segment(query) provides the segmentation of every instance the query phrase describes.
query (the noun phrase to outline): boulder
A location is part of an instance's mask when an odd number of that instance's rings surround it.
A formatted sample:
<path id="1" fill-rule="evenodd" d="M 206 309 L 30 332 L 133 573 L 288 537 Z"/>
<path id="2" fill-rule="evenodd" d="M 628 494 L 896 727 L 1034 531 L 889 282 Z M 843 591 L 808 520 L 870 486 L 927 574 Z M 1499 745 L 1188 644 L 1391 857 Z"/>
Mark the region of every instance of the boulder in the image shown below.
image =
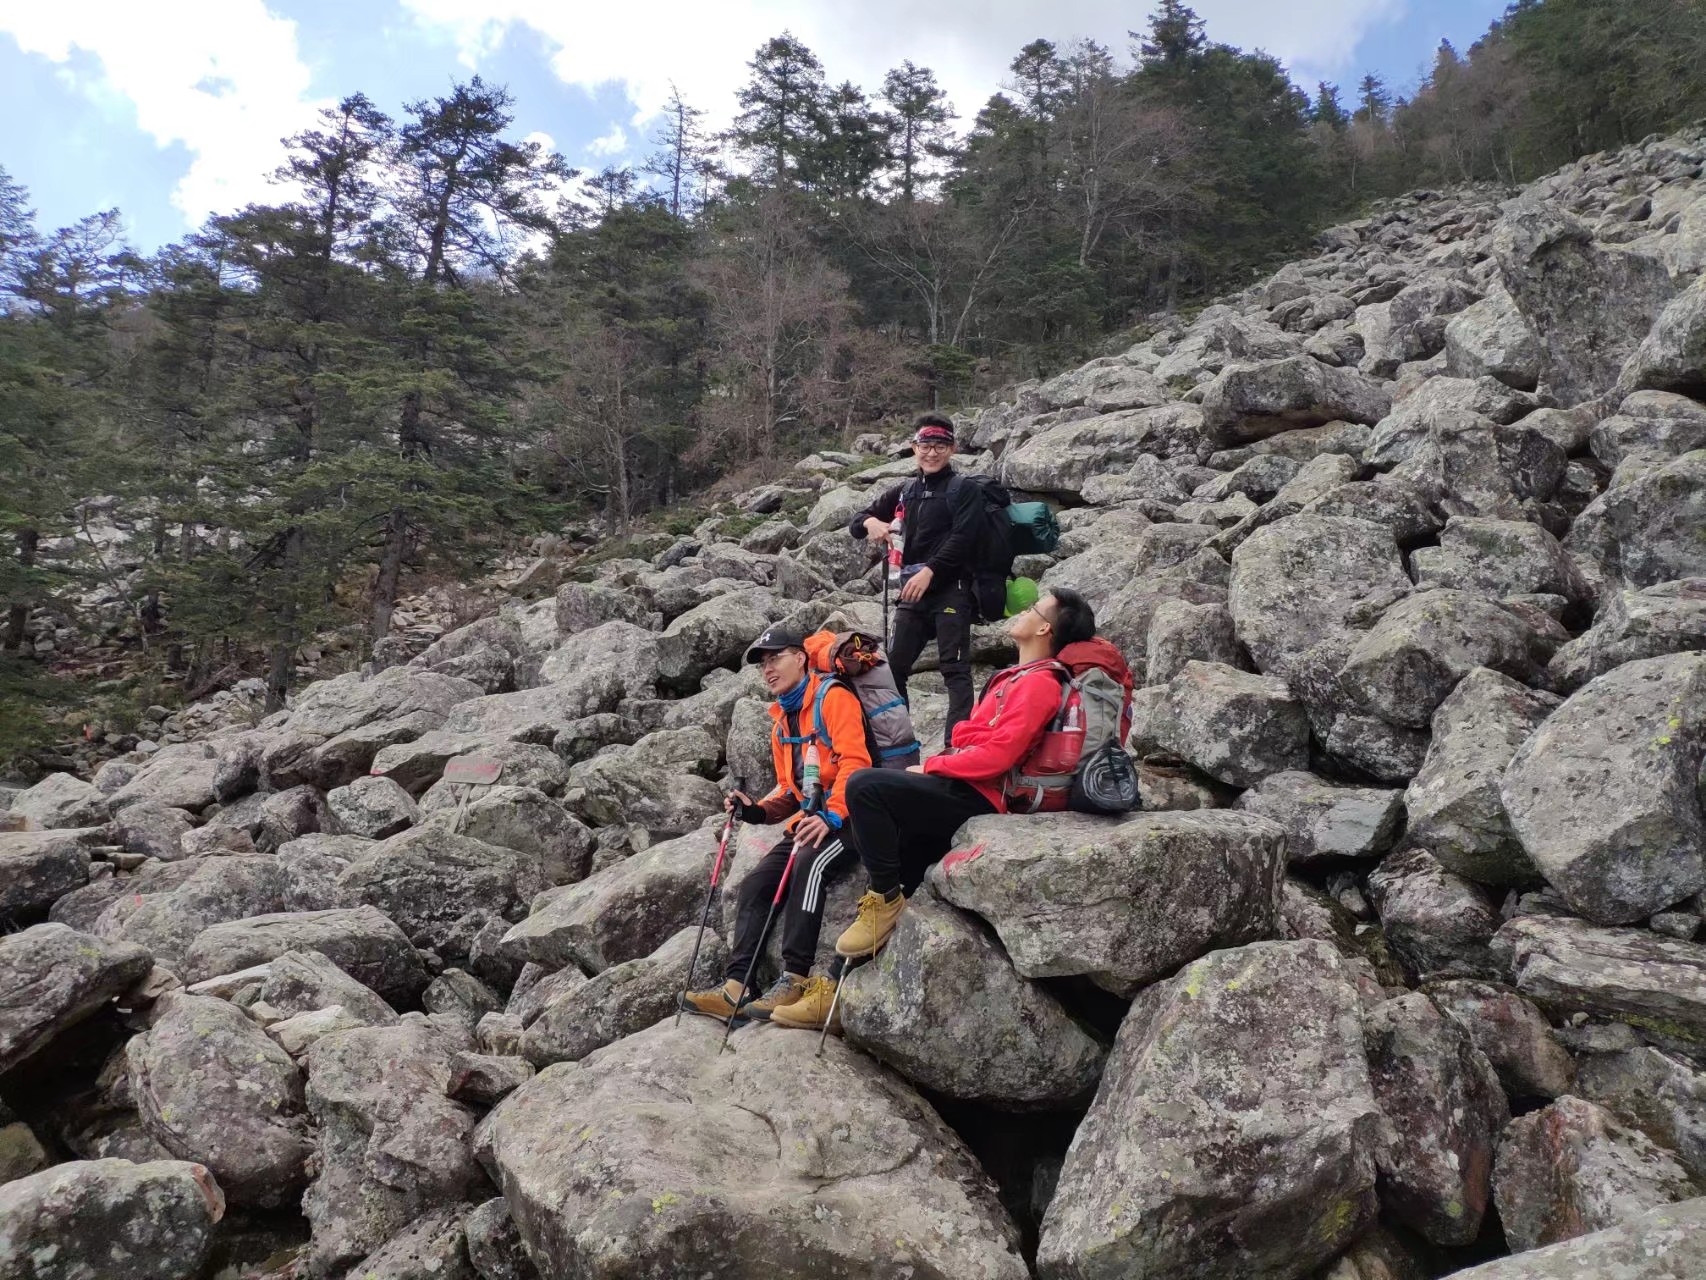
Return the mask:
<path id="1" fill-rule="evenodd" d="M 1706 406 L 1687 396 L 1661 391 L 1638 391 L 1623 398 L 1615 414 L 1594 421 L 1587 438 L 1595 457 L 1611 472 L 1633 455 L 1639 454 L 1658 459 L 1669 459 L 1706 446 Z"/>
<path id="2" fill-rule="evenodd" d="M 1238 495 L 1247 497 L 1260 504 L 1276 496 L 1297 476 L 1304 464 L 1282 454 L 1266 453 L 1252 456 L 1230 472 L 1195 488 L 1190 495 L 1196 502 L 1217 503 Z"/>
<path id="3" fill-rule="evenodd" d="M 1699 777 L 1706 758 L 1706 654 L 1679 654 L 1626 663 L 1577 691 L 1521 745 L 1507 769 L 1500 792 L 1513 829 L 1533 863 L 1579 914 L 1601 923 L 1628 923 L 1665 909 L 1706 886 L 1706 815 L 1703 811 Z"/>
<path id="4" fill-rule="evenodd" d="M 166 745 L 148 759 L 129 782 L 107 798 L 112 813 L 118 815 L 128 806 L 141 802 L 198 812 L 217 802 L 231 798 L 253 788 L 252 775 L 243 786 L 235 778 L 227 784 L 222 766 L 226 761 L 219 744 L 214 740 Z"/>
<path id="5" fill-rule="evenodd" d="M 339 833 L 371 839 L 382 839 L 397 834 L 420 821 L 421 812 L 414 800 L 397 782 L 386 777 L 361 777 L 327 794 L 326 801 Z"/>
<path id="6" fill-rule="evenodd" d="M 1150 454 L 1140 454 L 1126 471 L 1096 474 L 1084 481 L 1079 493 L 1083 501 L 1094 506 L 1107 506 L 1143 500 L 1174 504 L 1184 502 L 1187 496 L 1174 475 L 1161 460 Z"/>
<path id="7" fill-rule="evenodd" d="M 1373 1224 L 1381 1123 L 1363 1053 L 1358 996 L 1336 951 L 1324 942 L 1259 943 L 1206 956 L 1138 997 L 1119 1032 L 1094 1103 L 1074 1137 L 1041 1228 L 1036 1270 L 1043 1280 L 1127 1280 L 1183 1276 L 1303 1277 L 1331 1258 Z"/>
<path id="8" fill-rule="evenodd" d="M 640 826 L 658 840 L 682 836 L 721 808 L 722 791 L 708 779 L 721 755 L 721 744 L 702 727 L 650 733 L 630 747 L 609 749 L 573 767 L 563 803 L 580 818 L 597 826 L 625 822 Z M 748 635 L 748 643 L 759 633 Z"/>
<path id="9" fill-rule="evenodd" d="M 382 749 L 376 756 L 372 768 L 373 774 L 385 776 L 425 802 L 429 795 L 453 793 L 458 801 L 465 787 L 440 780 L 444 768 L 449 761 L 463 755 L 476 755 L 503 765 L 500 779 L 503 785 L 532 787 L 555 797 L 566 783 L 570 762 L 561 758 L 549 745 L 439 730 L 408 743 Z"/>
<path id="10" fill-rule="evenodd" d="M 1706 1267 L 1706 1196 L 1621 1219 L 1619 1224 L 1561 1243 L 1454 1273 L 1454 1280 L 1582 1280 L 1586 1277 L 1617 1277 L 1621 1280 L 1691 1280 Z"/>
<path id="11" fill-rule="evenodd" d="M 563 637 L 570 637 L 612 621 L 620 621 L 652 630 L 661 626 L 661 617 L 649 610 L 645 602 L 632 592 L 600 583 L 567 582 L 557 589 L 555 601 L 555 617 L 558 630 Z"/>
<path id="12" fill-rule="evenodd" d="M 306 950 L 322 954 L 350 976 L 394 1005 L 411 1005 L 429 980 L 422 961 L 398 926 L 372 906 L 354 908 L 264 915 L 213 926 L 200 933 L 185 958 L 181 977 L 189 984 L 260 964 L 291 951 Z"/>
<path id="13" fill-rule="evenodd" d="M 1232 616 L 1226 606 L 1219 604 L 1196 605 L 1175 600 L 1159 603 L 1151 614 L 1148 630 L 1146 685 L 1167 684 L 1192 661 L 1236 667 L 1240 659 L 1239 645 Z"/>
<path id="14" fill-rule="evenodd" d="M 110 839 L 130 852 L 167 861 L 175 860 L 183 856 L 182 841 L 187 834 L 196 829 L 189 815 L 183 810 L 147 802 L 129 804 L 109 827 Z"/>
<path id="15" fill-rule="evenodd" d="M 1662 1045 L 1670 1043 L 1696 1055 L 1706 1049 L 1706 946 L 1669 938 L 1639 929 L 1600 928 L 1570 917 L 1536 915 L 1513 918 L 1499 929 L 1492 945 L 1521 991 L 1557 1018 L 1584 1012 L 1635 1026 Z"/>
<path id="16" fill-rule="evenodd" d="M 319 1131 L 318 1173 L 303 1199 L 303 1211 L 314 1229 L 307 1262 L 313 1275 L 333 1273 L 373 1251 L 418 1217 L 449 1202 L 481 1198 L 486 1182 L 468 1146 L 476 1113 L 446 1096 L 457 1046 L 435 1029 L 415 1021 L 389 1027 L 356 1029 L 322 1037 L 308 1052 L 307 1104 Z"/>
<path id="17" fill-rule="evenodd" d="M 452 1077 L 447 1093 L 453 1099 L 486 1108 L 493 1106 L 536 1074 L 533 1065 L 522 1057 L 466 1053 L 460 1053 L 452 1061 Z"/>
<path id="18" fill-rule="evenodd" d="M 1097 413 L 1103 413 L 1163 405 L 1170 397 L 1156 377 L 1116 357 L 1094 361 L 1045 381 L 1035 392 L 1039 400 L 1050 408 L 1061 409 L 1085 406 Z"/>
<path id="19" fill-rule="evenodd" d="M 1434 712 L 1431 744 L 1421 769 L 1403 795 L 1409 817 L 1408 840 L 1431 853 L 1449 872 L 1484 884 L 1504 886 L 1532 883 L 1539 875 L 1510 826 L 1500 789 L 1507 768 L 1519 748 L 1560 704 L 1555 697 L 1532 690 L 1488 668 L 1477 668 L 1464 677 Z"/>
<path id="20" fill-rule="evenodd" d="M 1369 895 L 1385 929 L 1387 940 L 1408 971 L 1422 978 L 1437 976 L 1497 976 L 1498 969 L 1489 948 L 1500 923 L 1495 904 L 1482 888 L 1448 871 L 1424 849 L 1407 849 L 1389 856 L 1367 877 Z"/>
<path id="21" fill-rule="evenodd" d="M 1669 1150 L 1699 1184 L 1706 1176 L 1706 1075 L 1678 1058 L 1647 1046 L 1610 1053 L 1583 1055 L 1571 1093 L 1606 1108 L 1624 1123 L 1643 1132 L 1658 1145 Z"/>
<path id="22" fill-rule="evenodd" d="M 1475 293 L 1463 280 L 1451 275 L 1425 276 L 1405 285 L 1389 301 L 1369 303 L 1357 309 L 1355 327 L 1364 339 L 1365 355 L 1360 364 L 1362 371 L 1375 377 L 1392 378 L 1408 362 L 1426 359 L 1440 353 L 1445 340 L 1447 316 L 1461 311 L 1477 298 Z"/>
<path id="23" fill-rule="evenodd" d="M 87 844 L 99 829 L 75 830 L 0 832 L 0 919 L 26 916 L 54 907 L 59 900 L 88 884 L 92 856 Z"/>
<path id="24" fill-rule="evenodd" d="M 1293 697 L 1284 680 L 1242 672 L 1222 664 L 1191 661 L 1167 685 L 1148 727 L 1149 736 L 1163 750 L 1184 759 L 1210 776 L 1234 786 L 1249 787 L 1276 773 L 1307 768 L 1309 760 L 1309 723 L 1302 704 Z"/>
<path id="25" fill-rule="evenodd" d="M 0 1186 L 0 1274 L 25 1280 L 94 1280 L 106 1277 L 127 1280 L 195 1280 L 213 1246 L 215 1228 L 225 1216 L 225 1197 L 205 1167 L 172 1159 L 135 1163 L 121 1158 L 63 1163 Z"/>
<path id="26" fill-rule="evenodd" d="M 327 956 L 316 951 L 302 950 L 283 953 L 266 962 L 266 976 L 261 980 L 259 1000 L 286 1017 L 333 1007 L 340 1007 L 355 1025 L 393 1025 L 398 1016 L 388 1003 L 374 991 L 350 976 Z"/>
<path id="27" fill-rule="evenodd" d="M 1438 548 L 1420 548 L 1411 554 L 1417 582 L 1421 588 L 1447 588 L 1497 598 L 1536 593 L 1555 594 L 1575 603 L 1591 599 L 1591 591 L 1582 574 L 1550 532 L 1531 522 L 1452 516 L 1441 533 Z"/>
<path id="28" fill-rule="evenodd" d="M 1169 457 L 1192 452 L 1201 430 L 1202 412 L 1194 405 L 1176 404 L 1108 413 L 1045 429 L 1003 454 L 1001 470 L 1004 483 L 1031 492 L 1077 496 L 1092 477 L 1133 465 L 1142 454 Z"/>
<path id="29" fill-rule="evenodd" d="M 1641 590 L 1613 590 L 1606 597 L 1591 629 L 1558 649 L 1547 666 L 1552 687 L 1567 694 L 1622 664 L 1678 652 L 1706 650 L 1706 576 L 1657 584 Z"/>
<path id="30" fill-rule="evenodd" d="M 1504 286 L 1541 341 L 1545 355 L 1542 375 L 1564 405 L 1578 404 L 1612 388 L 1626 359 L 1634 352 L 1677 290 L 1662 259 L 1594 242 L 1589 228 L 1553 205 L 1533 198 L 1516 202 L 1495 229 L 1492 246 Z"/>
<path id="31" fill-rule="evenodd" d="M 1706 525 L 1706 449 L 1698 449 L 1657 465 L 1636 457 L 1620 469 L 1609 488 L 1577 516 L 1564 545 L 1585 567 L 1610 584 L 1640 588 L 1689 577 L 1706 577 L 1706 540 L 1699 538 L 1699 530 Z"/>
<path id="32" fill-rule="evenodd" d="M 306 1164 L 311 1152 L 300 1074 L 290 1057 L 235 1005 L 210 997 L 173 993 L 158 1004 L 149 1029 L 126 1044 L 130 1090 L 147 1131 L 174 1155 L 204 1165 L 211 1171 L 230 1204 L 262 1208 L 293 1208 L 307 1179 Z"/>
<path id="33" fill-rule="evenodd" d="M 683 837 L 655 845 L 574 885 L 550 891 L 534 902 L 532 913 L 507 933 L 502 946 L 513 956 L 556 969 L 573 964 L 594 975 L 610 966 L 650 954 L 681 929 L 697 924 L 716 849 L 717 833 L 704 827 Z"/>
<path id="34" fill-rule="evenodd" d="M 106 941 L 56 923 L 42 923 L 15 933 L 0 934 L 0 1058 L 1 1074 L 44 1048 L 56 1035 L 86 1018 L 146 976 L 154 964 L 147 950 L 130 943 Z"/>
<path id="35" fill-rule="evenodd" d="M 1181 340 L 1174 344 L 1153 371 L 1164 384 L 1180 381 L 1194 382 L 1205 373 L 1219 372 L 1229 362 L 1266 360 L 1294 354 L 1298 349 L 1298 339 L 1264 320 L 1244 314 L 1227 305 L 1217 304 L 1204 309 Z"/>
<path id="36" fill-rule="evenodd" d="M 1545 357 L 1541 340 L 1508 293 L 1500 289 L 1457 313 L 1444 328 L 1446 371 L 1455 378 L 1492 377 L 1515 388 L 1532 391 L 1538 383 Z"/>
<path id="37" fill-rule="evenodd" d="M 465 1202 L 433 1209 L 415 1220 L 351 1269 L 349 1275 L 364 1280 L 480 1280 L 467 1254 L 464 1219 L 471 1206 Z"/>
<path id="38" fill-rule="evenodd" d="M 85 828 L 102 825 L 109 819 L 108 797 L 95 787 L 72 774 L 60 772 L 50 774 L 40 782 L 15 796 L 9 808 L 11 814 L 20 817 L 33 829 Z"/>
<path id="39" fill-rule="evenodd" d="M 1461 1026 L 1441 1012 L 1428 995 L 1417 992 L 1383 1002 L 1364 1015 L 1364 1038 L 1375 1099 L 1388 1123 L 1387 1142 L 1379 1156 L 1381 1205 L 1389 1216 L 1437 1245 L 1470 1245 L 1478 1236 L 1491 1195 L 1494 1149 L 1511 1112 L 1493 1067 Z"/>
<path id="40" fill-rule="evenodd" d="M 1670 301 L 1658 315 L 1652 327 L 1623 365 L 1617 381 L 1618 390 L 1656 389 L 1699 396 L 1706 391 L 1706 276 L 1701 276 Z"/>
<path id="41" fill-rule="evenodd" d="M 320 788 L 309 784 L 302 784 L 265 796 L 261 803 L 255 830 L 256 847 L 269 852 L 303 836 L 331 830 L 331 816 Z"/>
<path id="42" fill-rule="evenodd" d="M 1202 421 L 1204 431 L 1222 446 L 1257 440 L 1292 429 L 1315 427 L 1339 420 L 1373 425 L 1391 410 L 1391 398 L 1381 385 L 1353 370 L 1332 367 L 1307 356 L 1298 355 L 1252 364 L 1230 364 L 1203 390 Z"/>
<path id="43" fill-rule="evenodd" d="M 1572 1059 L 1554 1035 L 1545 1017 L 1533 1003 L 1507 986 L 1471 979 L 1447 979 L 1429 983 L 1425 990 L 1442 1012 L 1465 1030 L 1477 1048 L 1492 1064 L 1508 1097 L 1552 1099 L 1571 1090 L 1575 1069 Z"/>
<path id="44" fill-rule="evenodd" d="M 468 1256 L 481 1280 L 537 1280 L 538 1273 L 527 1253 L 504 1200 L 501 1196 L 486 1201 L 467 1213 L 464 1223 Z"/>
<path id="45" fill-rule="evenodd" d="M 1086 974 L 1100 987 L 1126 997 L 1207 952 L 1274 936 L 1278 928 L 1285 863 L 1285 834 L 1276 823 L 1250 815 L 1211 810 L 1144 814 L 1120 821 L 1073 815 L 980 817 L 967 822 L 956 843 L 967 857 L 946 859 L 930 870 L 926 882 L 940 899 L 982 917 L 992 925 L 1019 975 L 1029 979 Z M 1166 893 L 1146 891 L 1165 884 Z"/>
<path id="46" fill-rule="evenodd" d="M 1534 632 L 1515 614 L 1484 598 L 1461 591 L 1434 590 L 1418 592 L 1395 603 L 1351 649 L 1337 678 L 1340 689 L 1360 707 L 1395 725 L 1416 728 L 1428 727 L 1437 708 L 1464 677 L 1477 668 L 1490 668 L 1526 683 L 1539 679 Z"/>
<path id="47" fill-rule="evenodd" d="M 484 788 L 463 808 L 460 799 L 436 788 L 423 799 L 422 808 L 432 825 L 454 831 L 462 836 L 523 855 L 527 862 L 536 865 L 546 885 L 569 884 L 584 878 L 590 869 L 595 840 L 594 833 L 547 794 L 531 786 L 503 785 Z"/>
<path id="48" fill-rule="evenodd" d="M 657 639 L 658 677 L 663 686 L 687 693 L 698 688 L 702 678 L 712 669 L 738 664 L 747 647 L 769 625 L 787 612 L 782 602 L 769 591 L 752 589 L 715 597 L 678 616 Z"/>
<path id="49" fill-rule="evenodd" d="M 375 907 L 402 929 L 416 946 L 429 947 L 455 962 L 465 961 L 467 940 L 462 934 L 462 924 L 471 914 L 482 910 L 515 919 L 530 899 L 547 886 L 540 858 L 454 834 L 444 827 L 429 824 L 381 842 L 340 874 L 338 884 L 351 901 Z"/>
<path id="50" fill-rule="evenodd" d="M 874 961 L 851 970 L 844 981 L 839 1010 L 848 1043 L 890 1065 L 915 1084 L 947 1097 L 1009 1109 L 1059 1109 L 1082 1104 L 1094 1091 L 1107 1048 L 1075 1022 L 1050 992 L 1017 974 L 1001 949 L 974 920 L 926 892 L 910 901 L 887 945 Z"/>
<path id="51" fill-rule="evenodd" d="M 559 971 L 567 982 L 541 981 L 543 1000 L 512 1003 L 509 1011 L 519 1013 L 526 1028 L 520 1050 L 530 1063 L 540 1068 L 558 1061 L 572 1061 L 673 1016 L 697 945 L 699 950 L 691 985 L 696 988 L 716 984 L 725 970 L 728 956 L 719 932 L 707 928 L 701 944 L 698 924 L 676 933 L 650 954 L 610 966 L 590 980 L 574 981 L 581 976 L 576 968 Z"/>
<path id="52" fill-rule="evenodd" d="M 909 1087 L 866 1057 L 831 1039 L 822 1058 L 806 1050 L 806 1039 L 763 1027 L 738 1032 L 735 1054 L 717 1054 L 721 1025 L 689 1018 L 677 1029 L 663 1023 L 576 1062 L 553 1065 L 505 1099 L 482 1126 L 479 1138 L 529 1253 L 547 1274 L 606 1280 L 635 1275 L 764 1275 L 796 1280 L 835 1275 L 909 1275 L 924 1280 L 1023 1280 L 1028 1271 L 1018 1252 L 1018 1237 L 990 1182 L 958 1138 Z"/>
<path id="53" fill-rule="evenodd" d="M 461 969 L 449 968 L 434 979 L 422 993 L 421 1007 L 429 1014 L 461 1024 L 471 1036 L 480 1020 L 487 1014 L 499 1011 L 504 1006 L 504 1000 L 477 978 Z"/>
<path id="54" fill-rule="evenodd" d="M 1333 858 L 1376 858 L 1388 851 L 1404 824 L 1403 793 L 1396 790 L 1354 786 L 1325 779 L 1305 771 L 1286 771 L 1272 774 L 1238 797 L 1232 808 L 1275 821 L 1286 830 L 1288 863 L 1296 866 Z"/>
<path id="55" fill-rule="evenodd" d="M 1622 1125 L 1608 1110 L 1581 1099 L 1567 1096 L 1511 1122 L 1500 1144 L 1494 1174 L 1494 1192 L 1507 1243 L 1516 1252 L 1542 1247 L 1623 1223 L 1653 1208 L 1691 1198 L 1698 1189 L 1675 1158 L 1638 1131 Z"/>

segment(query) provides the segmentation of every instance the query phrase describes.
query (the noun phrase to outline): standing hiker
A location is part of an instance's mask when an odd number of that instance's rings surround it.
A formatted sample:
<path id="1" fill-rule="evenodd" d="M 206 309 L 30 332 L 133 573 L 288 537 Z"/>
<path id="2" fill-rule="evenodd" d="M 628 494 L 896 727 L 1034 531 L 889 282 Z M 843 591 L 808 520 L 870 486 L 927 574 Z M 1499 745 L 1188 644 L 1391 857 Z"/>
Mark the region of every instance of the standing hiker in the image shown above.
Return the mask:
<path id="1" fill-rule="evenodd" d="M 837 939 L 837 954 L 851 958 L 873 955 L 890 936 L 908 898 L 929 868 L 949 851 L 955 831 L 968 819 L 983 814 L 1036 811 L 1032 797 L 1016 787 L 1042 753 L 1046 739 L 1084 731 L 1083 709 L 1065 683 L 1072 674 L 1093 669 L 1106 673 L 1129 711 L 1130 673 L 1116 647 L 1095 635 L 1094 611 L 1079 593 L 1056 587 L 1010 621 L 1007 631 L 1018 647 L 1020 663 L 994 675 L 968 719 L 956 728 L 950 750 L 904 772 L 864 771 L 854 777 L 848 789 L 849 827 L 870 878 L 870 889 L 860 900 L 856 921 Z M 1062 735 L 1053 731 L 1065 710 Z M 1069 751 L 1069 774 L 1079 755 Z"/>
<path id="2" fill-rule="evenodd" d="M 849 686 L 810 666 L 805 636 L 779 625 L 767 629 L 746 651 L 745 663 L 760 666 L 763 679 L 775 700 L 770 704 L 772 757 L 778 784 L 757 803 L 741 791 L 730 792 L 724 805 L 748 824 L 784 823 L 784 837 L 765 855 L 740 885 L 734 944 L 723 984 L 685 994 L 685 1009 L 726 1020 L 736 1014 L 763 1020 L 808 995 L 808 974 L 815 955 L 829 876 L 856 858 L 846 836 L 846 788 L 855 771 L 873 766 L 868 727 L 859 696 Z M 762 930 L 790 856 L 794 856 L 782 921 L 783 974 L 763 996 L 737 1007 L 763 944 Z"/>
<path id="3" fill-rule="evenodd" d="M 934 640 L 949 699 L 945 741 L 951 742 L 953 728 L 970 714 L 973 701 L 970 655 L 971 629 L 976 611 L 969 581 L 983 502 L 981 490 L 973 483 L 954 483 L 957 475 L 951 464 L 956 440 L 952 421 L 943 414 L 927 413 L 917 419 L 913 445 L 919 474 L 888 489 L 850 521 L 849 533 L 879 546 L 887 546 L 896 525 L 901 536 L 900 590 L 892 637 L 888 637 L 888 660 L 901 695 L 906 697 L 908 676 L 925 645 Z"/>

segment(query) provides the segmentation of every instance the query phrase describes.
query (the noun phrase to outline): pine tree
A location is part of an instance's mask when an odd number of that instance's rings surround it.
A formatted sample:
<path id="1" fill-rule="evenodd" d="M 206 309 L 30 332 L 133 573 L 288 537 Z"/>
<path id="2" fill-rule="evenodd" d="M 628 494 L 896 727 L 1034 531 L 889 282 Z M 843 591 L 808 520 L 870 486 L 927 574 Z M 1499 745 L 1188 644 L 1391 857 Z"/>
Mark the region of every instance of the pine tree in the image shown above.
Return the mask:
<path id="1" fill-rule="evenodd" d="M 1207 43 L 1203 22 L 1196 12 L 1180 0 L 1161 0 L 1161 4 L 1151 16 L 1147 38 L 1138 37 L 1141 60 L 1148 64 L 1159 64 L 1165 68 L 1180 68 L 1205 49 Z"/>
<path id="2" fill-rule="evenodd" d="M 679 218 L 691 209 L 691 188 L 696 176 L 701 173 L 711 157 L 711 146 L 700 125 L 705 113 L 702 109 L 689 105 L 672 83 L 670 99 L 664 110 L 664 121 L 654 141 L 659 149 L 646 161 L 645 172 L 661 178 L 665 185 L 665 198 L 672 216 Z"/>
<path id="3" fill-rule="evenodd" d="M 910 204 L 923 184 L 922 168 L 928 161 L 945 157 L 949 150 L 949 124 L 954 114 L 931 69 L 917 66 L 909 60 L 886 74 L 880 95 L 890 109 L 883 119 L 893 165 L 899 169 L 897 189 L 903 203 Z"/>
<path id="4" fill-rule="evenodd" d="M 1392 98 L 1380 77 L 1370 72 L 1364 76 L 1358 87 L 1358 107 L 1352 118 L 1376 125 L 1385 125 L 1389 120 Z"/>
<path id="5" fill-rule="evenodd" d="M 760 181 L 783 188 L 798 183 L 799 174 L 824 136 L 827 92 L 821 63 L 809 48 L 787 31 L 763 44 L 748 64 L 752 76 L 737 96 L 741 109 L 729 136 L 752 165 Z"/>
<path id="6" fill-rule="evenodd" d="M 1335 131 L 1342 130 L 1349 122 L 1349 117 L 1340 103 L 1338 85 L 1323 81 L 1318 83 L 1316 96 L 1311 112 L 1311 118 L 1313 122 L 1324 125 Z"/>

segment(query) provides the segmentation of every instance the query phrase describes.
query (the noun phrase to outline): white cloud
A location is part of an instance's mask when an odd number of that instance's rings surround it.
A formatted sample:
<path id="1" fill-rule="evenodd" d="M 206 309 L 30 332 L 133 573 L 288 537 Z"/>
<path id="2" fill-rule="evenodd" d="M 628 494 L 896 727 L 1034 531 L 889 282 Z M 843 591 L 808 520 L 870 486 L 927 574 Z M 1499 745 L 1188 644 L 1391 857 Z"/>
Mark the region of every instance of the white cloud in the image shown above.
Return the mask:
<path id="1" fill-rule="evenodd" d="M 620 124 L 612 123 L 608 133 L 592 140 L 586 147 L 587 152 L 596 157 L 607 157 L 619 155 L 628 148 L 628 136 Z"/>
<path id="2" fill-rule="evenodd" d="M 874 94 L 886 70 L 908 58 L 935 71 L 965 126 L 1007 76 L 1007 65 L 1020 47 L 1040 36 L 1062 43 L 1084 35 L 1107 44 L 1123 57 L 1129 48 L 1128 29 L 1146 27 L 1149 6 L 1103 0 L 1059 0 L 1041 12 L 1033 0 L 939 0 L 924 6 L 909 0 L 869 0 L 857 5 L 821 0 L 657 0 L 644 8 L 565 3 L 561 0 L 401 0 L 421 24 L 454 38 L 464 64 L 477 67 L 512 27 L 530 27 L 552 45 L 551 66 L 560 79 L 591 91 L 614 82 L 623 86 L 635 106 L 634 126 L 644 126 L 664 107 L 673 83 L 691 104 L 707 109 L 712 127 L 725 125 L 735 112 L 734 93 L 747 76 L 746 64 L 762 41 L 789 28 L 818 54 L 832 83 L 849 78 Z M 1266 50 L 1285 61 L 1300 84 L 1353 73 L 1348 59 L 1368 30 L 1403 16 L 1409 0 L 1196 0 L 1211 39 Z"/>
<path id="3" fill-rule="evenodd" d="M 322 103 L 308 99 L 310 71 L 297 54 L 296 23 L 271 13 L 260 0 L 173 0 L 169 5 L 131 0 L 56 0 L 0 5 L 0 32 L 11 34 L 22 50 L 64 65 L 80 50 L 98 62 L 101 74 L 92 80 L 74 76 L 69 81 L 104 104 L 122 100 L 134 109 L 137 125 L 162 147 L 180 144 L 191 153 L 191 164 L 173 191 L 172 201 L 193 226 L 209 215 L 277 196 L 267 177 L 286 156 L 280 140 L 310 124 Z"/>

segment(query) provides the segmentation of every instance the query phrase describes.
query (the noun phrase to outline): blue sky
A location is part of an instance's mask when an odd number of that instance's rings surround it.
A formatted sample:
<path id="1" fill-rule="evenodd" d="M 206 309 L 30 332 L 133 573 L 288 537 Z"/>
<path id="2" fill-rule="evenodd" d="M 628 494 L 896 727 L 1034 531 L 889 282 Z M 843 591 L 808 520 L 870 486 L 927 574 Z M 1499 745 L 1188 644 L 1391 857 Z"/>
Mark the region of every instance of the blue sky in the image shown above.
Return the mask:
<path id="1" fill-rule="evenodd" d="M 393 113 L 406 101 L 439 93 L 473 72 L 509 86 L 516 99 L 516 133 L 544 136 L 582 169 L 639 160 L 671 83 L 720 123 L 728 119 L 751 52 L 767 37 L 789 27 L 817 51 L 832 81 L 851 79 L 874 91 L 885 69 L 907 58 L 935 69 L 965 123 L 1003 78 L 1008 60 L 1028 39 L 1090 36 L 1124 52 L 1127 28 L 1145 24 L 1148 5 L 1094 0 L 932 0 L 864 0 L 859 6 L 825 0 L 653 0 L 643 7 L 569 0 L 0 0 L 0 165 L 28 187 L 45 228 L 105 207 L 120 207 L 136 244 L 147 250 L 184 235 L 207 215 L 269 197 L 266 176 L 283 157 L 277 139 L 312 122 L 316 108 L 358 89 Z M 1306 88 L 1325 77 L 1349 89 L 1370 68 L 1401 90 L 1414 86 L 1442 36 L 1464 48 L 1506 7 L 1499 0 L 1198 0 L 1211 39 L 1279 54 Z"/>

